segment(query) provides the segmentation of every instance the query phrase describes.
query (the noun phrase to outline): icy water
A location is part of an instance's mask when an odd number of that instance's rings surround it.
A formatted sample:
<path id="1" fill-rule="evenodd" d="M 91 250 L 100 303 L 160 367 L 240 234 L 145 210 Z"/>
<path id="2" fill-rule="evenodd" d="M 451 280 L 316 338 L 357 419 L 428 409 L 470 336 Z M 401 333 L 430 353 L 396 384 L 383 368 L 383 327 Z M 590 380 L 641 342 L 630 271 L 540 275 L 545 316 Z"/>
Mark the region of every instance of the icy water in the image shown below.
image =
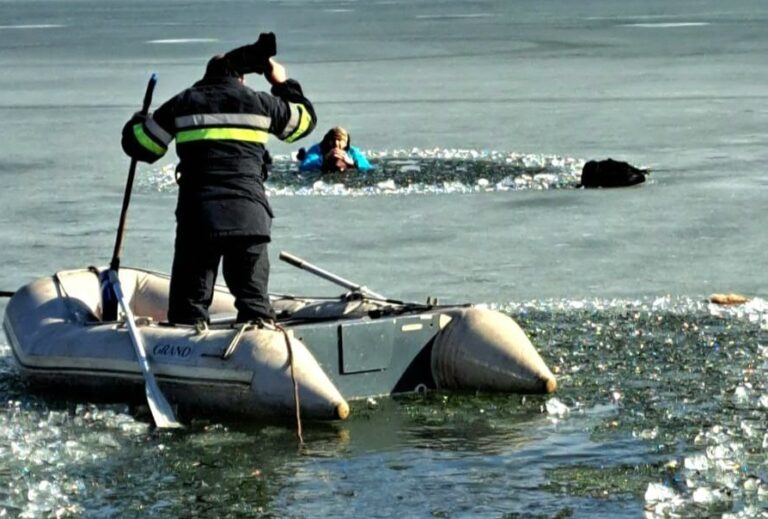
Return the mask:
<path id="1" fill-rule="evenodd" d="M 378 167 L 366 179 L 296 177 L 293 146 L 271 144 L 278 161 L 268 187 L 275 211 L 271 289 L 284 292 L 336 295 L 338 288 L 278 261 L 278 251 L 287 250 L 333 272 L 396 298 L 486 303 L 518 319 L 559 379 L 559 392 L 546 397 L 438 393 L 355 403 L 349 421 L 327 425 L 305 424 L 301 450 L 290 426 L 197 421 L 181 434 L 159 434 L 126 406 L 55 400 L 27 393 L 4 337 L 0 337 L 0 515 L 11 517 L 440 517 L 538 518 L 569 517 L 761 517 L 768 515 L 768 289 L 765 211 L 768 189 L 767 5 L 761 1 L 359 1 L 0 1 L 0 290 L 11 290 L 56 270 L 109 263 L 128 164 L 119 147 L 119 128 L 139 104 L 149 74 L 158 72 L 157 103 L 199 78 L 206 59 L 272 30 L 278 34 L 279 57 L 313 100 L 321 118 L 316 139 L 330 126 L 342 124 Z M 164 161 L 138 169 L 122 264 L 169 271 L 174 221 L 173 152 Z M 615 190 L 575 189 L 584 161 L 608 156 L 653 170 L 642 186 Z M 713 292 L 737 292 L 752 300 L 729 308 L 707 303 Z"/>

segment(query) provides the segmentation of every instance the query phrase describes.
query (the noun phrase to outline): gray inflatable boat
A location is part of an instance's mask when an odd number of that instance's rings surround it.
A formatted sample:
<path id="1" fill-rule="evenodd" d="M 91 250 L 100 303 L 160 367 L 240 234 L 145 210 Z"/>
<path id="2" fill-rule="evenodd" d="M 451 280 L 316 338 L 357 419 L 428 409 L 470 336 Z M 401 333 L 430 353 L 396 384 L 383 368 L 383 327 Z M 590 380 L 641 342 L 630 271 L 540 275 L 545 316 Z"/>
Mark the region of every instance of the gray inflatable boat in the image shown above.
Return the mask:
<path id="1" fill-rule="evenodd" d="M 196 326 L 176 325 L 166 322 L 169 277 L 161 273 L 122 267 L 118 277 L 132 314 L 128 324 L 125 311 L 115 321 L 103 322 L 99 269 L 66 270 L 34 281 L 16 291 L 8 303 L 3 325 L 22 374 L 36 387 L 57 395 L 65 393 L 81 397 L 133 401 L 140 397 L 145 379 L 131 339 L 131 328 L 140 334 L 146 346 L 146 359 L 160 390 L 175 409 L 184 409 L 184 416 L 241 415 L 255 419 L 289 417 L 299 411 L 304 419 L 343 420 L 350 414 L 348 401 L 430 389 L 465 389 L 521 393 L 544 393 L 556 390 L 555 378 L 521 328 L 510 317 L 498 312 L 474 306 L 443 306 L 392 301 L 284 253 L 280 258 L 351 289 L 340 297 L 324 299 L 283 296 L 272 296 L 278 319 L 276 323 L 234 323 L 233 296 L 223 287 L 217 287 L 211 308 L 211 324 Z"/>

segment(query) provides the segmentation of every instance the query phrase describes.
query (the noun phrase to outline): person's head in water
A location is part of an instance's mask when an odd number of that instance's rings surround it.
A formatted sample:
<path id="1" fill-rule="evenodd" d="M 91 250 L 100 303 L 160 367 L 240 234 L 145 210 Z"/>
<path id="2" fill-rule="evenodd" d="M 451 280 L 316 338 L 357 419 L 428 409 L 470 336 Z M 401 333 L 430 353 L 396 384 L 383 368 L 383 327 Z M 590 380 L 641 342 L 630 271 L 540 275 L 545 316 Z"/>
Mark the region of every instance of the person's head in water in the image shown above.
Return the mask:
<path id="1" fill-rule="evenodd" d="M 323 163 L 322 170 L 330 172 L 343 172 L 355 164 L 346 152 L 350 149 L 350 139 L 349 134 L 343 127 L 333 127 L 324 136 L 320 146 L 323 156 Z"/>
<path id="2" fill-rule="evenodd" d="M 351 144 L 351 135 L 346 129 L 340 126 L 331 128 L 326 132 L 321 141 L 312 146 L 308 151 L 302 148 L 297 152 L 296 157 L 301 163 L 299 167 L 299 171 L 307 171 L 320 170 L 324 172 L 345 172 L 353 169 L 364 173 L 374 168 L 361 150 Z"/>
<path id="3" fill-rule="evenodd" d="M 322 151 L 326 154 L 334 149 L 349 150 L 350 146 L 350 140 L 349 133 L 343 127 L 338 126 L 333 128 L 332 128 L 327 132 L 323 138 L 321 145 Z"/>

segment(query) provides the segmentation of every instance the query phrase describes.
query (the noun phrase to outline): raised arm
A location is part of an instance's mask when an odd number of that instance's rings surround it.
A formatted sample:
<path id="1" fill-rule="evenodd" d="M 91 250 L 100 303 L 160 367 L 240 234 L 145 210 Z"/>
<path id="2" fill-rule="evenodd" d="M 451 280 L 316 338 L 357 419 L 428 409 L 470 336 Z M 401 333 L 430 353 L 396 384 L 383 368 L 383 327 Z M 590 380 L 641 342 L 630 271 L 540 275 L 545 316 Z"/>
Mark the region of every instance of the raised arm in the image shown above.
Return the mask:
<path id="1" fill-rule="evenodd" d="M 315 127 L 317 121 L 315 112 L 311 102 L 304 96 L 301 86 L 296 80 L 288 79 L 285 68 L 274 59 L 270 59 L 272 70 L 264 74 L 272 86 L 271 91 L 272 95 L 284 102 L 275 105 L 270 129 L 270 133 L 274 134 L 281 140 L 292 143 L 310 134 Z"/>

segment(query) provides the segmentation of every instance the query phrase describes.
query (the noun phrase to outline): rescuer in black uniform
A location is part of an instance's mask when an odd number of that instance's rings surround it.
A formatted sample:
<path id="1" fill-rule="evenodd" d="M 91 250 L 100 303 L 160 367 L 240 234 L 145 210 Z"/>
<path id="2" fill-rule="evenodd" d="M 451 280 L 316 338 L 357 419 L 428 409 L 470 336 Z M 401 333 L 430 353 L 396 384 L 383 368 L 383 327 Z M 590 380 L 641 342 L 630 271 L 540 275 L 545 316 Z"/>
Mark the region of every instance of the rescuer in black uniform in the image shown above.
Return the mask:
<path id="1" fill-rule="evenodd" d="M 174 257 L 171 276 L 168 316 L 170 322 L 189 324 L 207 320 L 220 260 L 225 281 L 234 296 L 238 322 L 275 318 L 268 296 L 269 259 L 267 251 L 273 214 L 262 185 L 268 173 L 269 155 L 265 147 L 269 133 L 289 143 L 308 135 L 315 127 L 316 117 L 312 104 L 304 95 L 298 81 L 287 79 L 285 68 L 272 58 L 276 51 L 273 33 L 263 33 L 257 42 L 214 57 L 209 61 L 203 78 L 165 103 L 146 117 L 136 114 L 123 128 L 122 147 L 128 155 L 138 160 L 152 163 L 164 155 L 174 137 L 179 161 L 176 171 L 179 192 L 176 212 L 177 224 Z M 244 85 L 243 75 L 252 72 L 263 74 L 271 86 L 271 94 L 255 91 Z"/>

